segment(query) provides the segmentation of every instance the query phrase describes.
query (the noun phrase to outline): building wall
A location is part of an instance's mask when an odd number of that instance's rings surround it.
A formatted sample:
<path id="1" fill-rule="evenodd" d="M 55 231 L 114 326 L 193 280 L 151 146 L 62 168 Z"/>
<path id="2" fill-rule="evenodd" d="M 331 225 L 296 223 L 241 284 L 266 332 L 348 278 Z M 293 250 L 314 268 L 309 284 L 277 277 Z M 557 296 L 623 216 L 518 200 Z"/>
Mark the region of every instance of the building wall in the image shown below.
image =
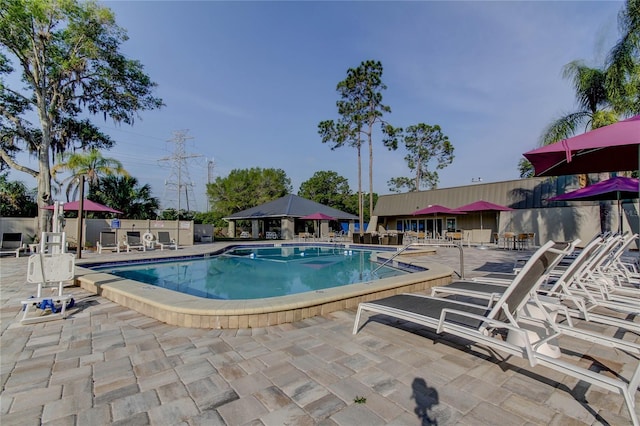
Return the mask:
<path id="1" fill-rule="evenodd" d="M 118 239 L 122 240 L 128 231 L 139 231 L 143 234 L 148 231 L 157 236 L 157 231 L 168 231 L 171 237 L 184 246 L 193 245 L 194 239 L 194 226 L 193 221 L 172 221 L 138 220 L 120 219 L 120 228 L 116 230 Z M 1 217 L 0 222 L 0 232 L 21 232 L 26 243 L 31 242 L 32 238 L 36 236 L 37 224 L 37 218 L 13 218 Z M 84 219 L 83 224 L 83 230 L 85 246 L 95 247 L 102 231 L 111 231 L 111 219 Z M 69 242 L 75 245 L 77 240 L 77 218 L 66 218 L 64 226 L 64 231 Z"/>
<path id="2" fill-rule="evenodd" d="M 436 204 L 453 209 L 479 200 L 483 200 L 509 207 L 516 210 L 498 213 L 482 212 L 482 227 L 501 234 L 506 231 L 515 232 L 532 232 L 536 234 L 536 244 L 542 244 L 550 239 L 559 240 L 571 240 L 579 238 L 585 243 L 602 230 L 617 231 L 619 220 L 617 205 L 614 201 L 590 201 L 552 202 L 546 201 L 551 197 L 577 189 L 578 185 L 578 176 L 563 176 L 551 178 L 535 178 L 471 185 L 458 187 L 380 196 L 373 212 L 378 216 L 378 222 L 388 230 L 397 230 L 397 220 L 427 218 L 427 216 L 412 216 L 413 211 Z M 640 232 L 640 219 L 637 201 L 622 203 L 624 213 L 622 218 L 624 231 Z M 480 229 L 480 212 L 456 216 L 456 228 L 463 230 Z M 439 215 L 443 220 L 450 215 Z"/>
<path id="3" fill-rule="evenodd" d="M 16 218 L 0 217 L 0 233 L 23 233 L 23 243 L 31 243 L 37 232 L 38 222 L 37 218 Z"/>
<path id="4" fill-rule="evenodd" d="M 101 231 L 105 231 L 116 230 L 117 240 L 122 240 L 125 236 L 127 231 L 139 231 L 142 235 L 147 232 L 151 233 L 157 238 L 157 231 L 168 231 L 171 239 L 175 239 L 179 245 L 186 246 L 194 245 L 194 226 L 193 221 L 169 221 L 147 220 L 138 220 L 120 219 L 120 229 L 111 229 L 111 219 L 86 219 L 85 234 L 85 241 L 94 247 L 99 239 Z M 76 219 L 67 219 L 67 226 L 64 228 L 68 236 L 76 237 Z M 71 228 L 73 230 L 70 234 L 70 220 L 74 222 Z"/>
<path id="5" fill-rule="evenodd" d="M 581 239 L 583 245 L 601 231 L 600 206 L 596 204 L 588 206 L 564 207 L 516 210 L 512 212 L 502 212 L 499 227 L 501 233 L 506 231 L 515 232 L 536 232 L 537 245 L 549 240 L 562 241 L 573 240 L 577 238 Z M 638 213 L 638 202 L 626 204 L 623 213 L 623 231 L 639 232 L 640 228 Z M 605 230 L 614 232 L 618 230 L 619 218 L 616 208 L 605 210 L 610 213 L 605 216 Z"/>
<path id="6" fill-rule="evenodd" d="M 456 187 L 396 194 L 381 195 L 378 199 L 373 214 L 380 217 L 410 215 L 415 211 L 431 205 L 441 205 L 453 209 L 479 200 L 483 200 L 517 209 L 523 209 L 536 208 L 567 204 L 562 202 L 549 204 L 546 200 L 551 197 L 572 190 L 576 188 L 577 177 L 568 176 L 553 178 L 532 178 L 490 183 L 485 183 Z"/>
<path id="7" fill-rule="evenodd" d="M 497 215 L 486 211 L 483 216 L 483 229 L 490 229 L 492 234 L 496 232 L 501 234 L 505 232 L 524 233 L 536 233 L 535 242 L 538 246 L 551 239 L 557 241 L 566 241 L 578 238 L 585 244 L 601 231 L 600 210 L 600 205 L 594 202 L 590 205 L 524 209 L 501 212 Z M 639 206 L 637 202 L 623 204 L 623 231 L 630 231 L 638 234 L 640 230 Z M 479 233 L 472 230 L 479 230 L 479 216 L 477 217 L 457 217 L 457 225 L 460 230 L 471 230 L 471 242 L 488 242 L 479 240 Z M 619 217 L 616 205 L 605 210 L 606 214 L 604 219 L 605 229 L 612 232 L 618 231 Z M 388 230 L 395 230 L 397 221 L 408 216 L 379 218 Z"/>

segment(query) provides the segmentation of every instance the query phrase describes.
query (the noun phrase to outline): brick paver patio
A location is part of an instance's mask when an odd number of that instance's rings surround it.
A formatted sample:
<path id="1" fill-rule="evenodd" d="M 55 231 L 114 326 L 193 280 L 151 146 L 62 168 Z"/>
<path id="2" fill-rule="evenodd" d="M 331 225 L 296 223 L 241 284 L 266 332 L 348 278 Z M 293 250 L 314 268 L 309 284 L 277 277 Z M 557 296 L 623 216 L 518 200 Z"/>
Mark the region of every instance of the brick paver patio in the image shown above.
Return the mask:
<path id="1" fill-rule="evenodd" d="M 170 326 L 75 287 L 66 288 L 73 293 L 77 303 L 67 319 L 30 325 L 20 325 L 20 301 L 36 290 L 25 281 L 27 258 L 1 258 L 0 263 L 0 343 L 1 369 L 0 420 L 2 425 L 101 425 L 106 424 L 147 425 L 285 425 L 351 425 L 554 424 L 630 424 L 622 397 L 541 367 L 531 368 L 520 359 L 501 357 L 482 347 L 467 347 L 464 342 L 416 325 L 375 317 L 354 337 L 351 333 L 355 311 L 341 311 L 295 323 L 263 328 L 231 330 L 192 329 Z M 621 352 L 575 341 L 564 341 L 586 365 L 627 373 L 638 360 Z M 512 269 L 514 253 L 464 248 L 467 275 Z M 458 255 L 456 249 L 442 249 L 434 257 L 458 270 Z M 601 332 L 614 334 L 617 330 L 600 327 Z M 636 393 L 636 411 L 640 413 L 640 399 Z M 626 334 L 625 338 L 638 340 L 638 336 Z"/>

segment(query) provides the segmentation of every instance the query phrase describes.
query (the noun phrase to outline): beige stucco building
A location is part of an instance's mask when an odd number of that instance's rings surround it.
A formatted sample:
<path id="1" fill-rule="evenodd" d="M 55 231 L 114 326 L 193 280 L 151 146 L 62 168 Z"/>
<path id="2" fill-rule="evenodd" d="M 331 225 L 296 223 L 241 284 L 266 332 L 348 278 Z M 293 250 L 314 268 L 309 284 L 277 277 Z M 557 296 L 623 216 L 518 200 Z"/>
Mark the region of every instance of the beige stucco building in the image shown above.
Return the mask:
<path id="1" fill-rule="evenodd" d="M 619 223 L 617 204 L 612 201 L 599 202 L 595 201 L 548 202 L 548 198 L 577 189 L 579 185 L 577 176 L 563 176 L 552 178 L 532 178 L 490 183 L 482 183 L 465 186 L 380 196 L 374 210 L 374 214 L 368 230 L 384 230 L 437 232 L 441 235 L 452 230 L 466 231 L 466 238 L 473 242 L 488 242 L 494 232 L 502 235 L 505 231 L 535 233 L 537 244 L 553 239 L 559 241 L 579 238 L 585 243 L 603 228 L 616 231 Z M 449 215 L 445 214 L 414 216 L 413 212 L 431 205 L 441 205 L 453 209 L 479 200 L 483 200 L 512 208 L 514 211 L 492 212 L 476 212 L 463 215 Z M 625 200 L 621 203 L 623 211 L 622 220 L 624 230 L 639 231 L 638 201 Z"/>

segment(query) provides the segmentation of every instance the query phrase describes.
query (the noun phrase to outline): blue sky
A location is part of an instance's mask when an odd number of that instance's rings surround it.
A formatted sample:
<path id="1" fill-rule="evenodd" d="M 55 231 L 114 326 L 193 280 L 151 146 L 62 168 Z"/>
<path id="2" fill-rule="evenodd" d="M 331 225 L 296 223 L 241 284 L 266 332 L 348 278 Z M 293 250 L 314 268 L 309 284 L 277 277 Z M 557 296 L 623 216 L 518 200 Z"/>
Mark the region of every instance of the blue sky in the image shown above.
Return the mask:
<path id="1" fill-rule="evenodd" d="M 122 48 L 127 57 L 140 60 L 158 88 L 156 93 L 167 105 L 159 110 L 142 112 L 133 127 L 94 120 L 118 142 L 115 148 L 104 155 L 119 159 L 141 183 L 149 183 L 164 207 L 177 207 L 175 191 L 164 183 L 172 174 L 167 162 L 157 161 L 170 155 L 174 147 L 169 141 L 176 131 L 188 131 L 187 153 L 202 156 L 188 160 L 188 176 L 194 185 L 190 209 L 206 210 L 207 160 L 214 160 L 213 177 L 226 177 L 231 170 L 254 167 L 283 169 L 292 181 L 294 192 L 318 170 L 332 170 L 347 178 L 354 192 L 357 188 L 357 162 L 355 149 L 344 147 L 332 152 L 316 133 L 319 121 L 338 118 L 336 84 L 345 78 L 347 70 L 369 59 L 382 61 L 384 69 L 383 80 L 388 87 L 382 101 L 393 109 L 386 119 L 395 126 L 405 127 L 416 123 L 439 124 L 456 149 L 454 163 L 440 172 L 440 188 L 471 184 L 473 178 L 489 182 L 518 179 L 517 164 L 523 153 L 536 147 L 543 128 L 555 118 L 576 108 L 570 81 L 562 78 L 563 65 L 580 58 L 590 65 L 600 65 L 618 37 L 617 16 L 624 3 L 616 1 L 475 2 L 367 2 L 248 2 L 108 1 L 103 3 L 115 12 L 118 24 L 127 30 L 130 39 Z M 388 152 L 377 138 L 374 147 L 374 192 L 388 194 L 387 181 L 392 177 L 411 176 L 403 159 L 405 151 Z M 363 189 L 368 190 L 368 158 L 363 154 Z M 29 182 L 25 174 L 13 173 L 12 178 Z"/>

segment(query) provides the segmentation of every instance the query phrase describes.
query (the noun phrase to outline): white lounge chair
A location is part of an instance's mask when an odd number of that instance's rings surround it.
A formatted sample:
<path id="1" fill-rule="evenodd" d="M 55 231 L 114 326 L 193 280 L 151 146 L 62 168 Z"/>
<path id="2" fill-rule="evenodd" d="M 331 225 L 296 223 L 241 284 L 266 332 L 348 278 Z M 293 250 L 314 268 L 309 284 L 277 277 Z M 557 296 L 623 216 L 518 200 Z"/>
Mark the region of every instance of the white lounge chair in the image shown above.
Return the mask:
<path id="1" fill-rule="evenodd" d="M 587 278 L 585 277 L 584 284 L 589 287 L 600 292 L 601 296 L 606 300 L 616 301 L 638 305 L 640 311 L 640 282 L 629 272 L 625 273 L 624 267 L 620 260 L 622 255 L 636 239 L 638 235 L 632 234 L 611 236 L 613 241 L 608 251 L 602 255 L 598 262 L 589 269 Z"/>
<path id="2" fill-rule="evenodd" d="M 103 250 L 107 250 L 120 252 L 120 245 L 117 239 L 116 232 L 112 231 L 104 231 L 100 233 L 99 241 L 97 243 L 98 253 L 102 253 Z"/>
<path id="3" fill-rule="evenodd" d="M 575 279 L 569 282 L 559 281 L 558 283 L 561 288 L 558 292 L 575 298 L 582 298 L 585 304 L 585 308 L 590 311 L 600 308 L 605 308 L 613 310 L 633 314 L 640 312 L 640 298 L 615 294 L 613 291 L 614 286 L 612 282 L 612 277 L 601 272 L 609 260 L 611 254 L 620 242 L 620 235 L 609 237 L 603 241 L 599 250 L 595 252 L 590 262 L 587 262 L 583 272 L 575 276 Z"/>
<path id="4" fill-rule="evenodd" d="M 490 301 L 489 306 L 494 301 L 500 298 L 508 287 L 517 278 L 518 274 L 492 273 L 487 277 L 476 277 L 470 280 L 455 281 L 443 286 L 436 286 L 431 288 L 431 296 L 438 297 L 454 295 L 457 296 L 465 296 L 478 299 L 486 299 Z M 591 254 L 590 245 L 583 252 L 579 262 L 575 262 L 562 274 L 566 281 L 568 275 L 577 272 L 577 267 L 582 265 L 582 261 L 587 259 Z M 564 258 L 558 257 L 555 262 L 547 265 L 544 271 L 541 275 L 542 282 L 546 282 L 550 275 L 562 260 Z M 580 240 L 576 240 L 569 244 L 572 251 Z"/>
<path id="5" fill-rule="evenodd" d="M 170 236 L 169 232 L 165 231 L 159 231 L 158 233 L 158 237 L 156 243 L 157 244 L 159 245 L 161 250 L 164 250 L 165 246 L 169 248 L 169 249 L 174 248 L 172 249 L 178 250 L 178 245 L 175 240 L 170 238 Z"/>
<path id="6" fill-rule="evenodd" d="M 354 324 L 353 333 L 358 333 L 361 315 L 365 311 L 376 313 L 420 324 L 433 329 L 438 333 L 448 333 L 505 353 L 521 357 L 529 361 L 530 366 L 542 365 L 565 374 L 622 395 L 634 425 L 640 425 L 635 410 L 635 393 L 640 381 L 640 362 L 632 372 L 628 383 L 618 374 L 614 377 L 605 375 L 558 357 L 563 355 L 560 351 L 556 353 L 547 349 L 554 338 L 560 336 L 563 331 L 551 328 L 552 324 L 544 323 L 540 330 L 545 334 L 537 335 L 523 325 L 518 318 L 531 297 L 541 283 L 543 274 L 548 265 L 557 261 L 557 257 L 561 257 L 569 253 L 570 244 L 565 244 L 563 248 L 550 241 L 534 253 L 513 282 L 505 291 L 492 308 L 435 297 L 410 294 L 401 294 L 374 301 L 359 304 Z M 507 332 L 507 338 L 503 339 L 504 332 Z"/>
<path id="7" fill-rule="evenodd" d="M 139 231 L 127 231 L 124 243 L 127 252 L 130 252 L 131 249 L 136 249 L 146 251 L 146 246 L 142 240 L 141 236 Z"/>
<path id="8" fill-rule="evenodd" d="M 16 258 L 20 256 L 20 252 L 25 250 L 26 248 L 23 242 L 23 238 L 22 233 L 2 233 L 2 240 L 0 243 L 0 255 L 5 254 L 15 254 Z"/>
<path id="9" fill-rule="evenodd" d="M 624 256 L 630 248 L 631 245 L 639 238 L 639 234 L 633 234 L 627 233 L 621 237 L 623 240 L 618 250 L 612 254 L 611 261 L 605 272 L 616 276 L 618 281 L 637 284 L 640 280 L 640 274 L 638 271 L 638 257 L 635 255 L 633 260 L 624 258 Z"/>
<path id="10" fill-rule="evenodd" d="M 590 241 L 567 266 L 559 277 L 555 277 L 549 285 L 542 286 L 535 296 L 542 303 L 549 305 L 562 306 L 560 313 L 584 320 L 618 327 L 640 333 L 640 323 L 607 314 L 607 309 L 597 309 L 600 308 L 617 309 L 626 312 L 630 312 L 629 308 L 624 305 L 597 299 L 575 283 L 587 274 L 593 263 L 598 261 L 602 255 L 606 255 L 610 246 L 610 242 L 606 242 L 599 236 Z M 487 301 L 487 306 L 492 306 L 494 302 L 500 298 L 511 281 L 496 279 L 492 277 L 486 282 L 482 281 L 483 277 L 478 277 L 471 281 L 456 281 L 444 286 L 432 287 L 431 296 L 463 296 Z M 512 281 L 517 276 L 513 274 Z"/>

